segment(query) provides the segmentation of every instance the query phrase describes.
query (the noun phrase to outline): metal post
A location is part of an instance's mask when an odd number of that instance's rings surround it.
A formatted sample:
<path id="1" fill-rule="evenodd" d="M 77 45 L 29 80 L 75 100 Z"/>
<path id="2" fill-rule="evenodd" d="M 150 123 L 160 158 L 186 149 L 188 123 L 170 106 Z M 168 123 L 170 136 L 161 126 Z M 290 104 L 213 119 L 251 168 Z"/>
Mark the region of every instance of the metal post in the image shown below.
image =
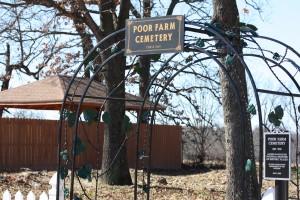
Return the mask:
<path id="1" fill-rule="evenodd" d="M 288 181 L 279 180 L 275 180 L 275 200 L 288 200 Z"/>

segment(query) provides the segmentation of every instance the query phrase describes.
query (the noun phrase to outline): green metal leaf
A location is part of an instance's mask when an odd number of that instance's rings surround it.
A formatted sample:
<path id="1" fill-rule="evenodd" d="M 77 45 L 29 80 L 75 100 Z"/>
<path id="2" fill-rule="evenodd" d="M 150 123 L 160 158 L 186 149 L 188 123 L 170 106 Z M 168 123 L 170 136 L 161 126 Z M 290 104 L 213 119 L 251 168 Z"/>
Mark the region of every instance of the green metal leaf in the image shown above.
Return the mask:
<path id="1" fill-rule="evenodd" d="M 259 29 L 257 27 L 252 24 L 248 24 L 241 22 L 239 22 L 239 27 L 245 27 L 243 26 L 248 27 L 254 31 L 257 31 Z"/>
<path id="2" fill-rule="evenodd" d="M 242 22 L 239 22 L 238 27 L 241 27 L 246 26 L 246 23 Z"/>
<path id="3" fill-rule="evenodd" d="M 148 121 L 149 116 L 149 112 L 147 111 L 145 111 L 143 112 L 141 118 L 142 116 L 142 121 Z"/>
<path id="4" fill-rule="evenodd" d="M 222 32 L 222 24 L 220 23 L 205 23 L 206 26 L 221 34 Z M 209 36 L 214 36 L 214 34 L 208 31 L 205 33 Z"/>
<path id="5" fill-rule="evenodd" d="M 172 76 L 166 75 L 164 77 L 163 75 L 163 80 L 168 81 L 172 78 L 170 77 Z"/>
<path id="6" fill-rule="evenodd" d="M 199 37 L 195 44 L 197 46 L 201 48 L 205 46 L 204 40 L 200 38 Z"/>
<path id="7" fill-rule="evenodd" d="M 240 41 L 240 47 L 243 48 L 247 47 L 248 45 L 242 38 Z"/>
<path id="8" fill-rule="evenodd" d="M 134 129 L 133 128 L 131 121 L 130 123 L 130 118 L 126 115 L 125 115 L 122 120 L 122 132 L 125 133 Z"/>
<path id="9" fill-rule="evenodd" d="M 66 178 L 68 174 L 68 170 L 66 166 L 61 166 L 59 170 L 59 172 L 61 179 L 65 179 Z"/>
<path id="10" fill-rule="evenodd" d="M 275 125 L 273 126 L 280 126 L 281 122 L 281 118 L 282 119 L 284 115 L 284 111 L 281 106 L 282 105 L 280 105 L 276 107 L 268 116 L 269 121 Z"/>
<path id="11" fill-rule="evenodd" d="M 69 114 L 67 118 L 68 124 L 70 127 L 74 127 L 73 126 L 75 123 L 76 114 L 72 112 L 69 112 Z"/>
<path id="12" fill-rule="evenodd" d="M 84 144 L 79 136 L 77 136 L 74 142 L 74 143 L 76 146 L 75 156 L 77 156 L 81 153 L 84 153 L 86 150 L 86 145 Z"/>
<path id="13" fill-rule="evenodd" d="M 144 192 L 147 193 L 148 192 L 148 188 L 147 184 L 143 184 L 143 186 L 142 187 Z"/>
<path id="14" fill-rule="evenodd" d="M 62 159 L 66 161 L 67 159 L 67 154 L 68 156 L 67 150 L 63 150 L 65 151 L 60 152 L 60 157 L 64 158 Z"/>
<path id="15" fill-rule="evenodd" d="M 218 22 L 212 22 L 211 24 L 215 27 L 220 30 L 221 28 L 222 30 L 222 25 L 223 27 L 222 23 Z"/>
<path id="16" fill-rule="evenodd" d="M 89 182 L 93 181 L 91 179 L 91 175 L 92 169 L 90 165 L 86 165 L 85 167 L 85 165 L 81 167 L 78 171 L 78 176 L 84 179 L 88 179 Z"/>
<path id="17" fill-rule="evenodd" d="M 281 122 L 278 118 L 278 117 L 273 110 L 268 116 L 269 122 L 274 124 L 274 126 L 280 126 Z"/>
<path id="18" fill-rule="evenodd" d="M 247 159 L 245 167 L 245 171 L 247 172 L 251 170 L 252 166 L 252 164 L 251 159 Z"/>
<path id="19" fill-rule="evenodd" d="M 145 152 L 144 151 L 140 151 L 139 153 L 138 151 L 138 158 L 140 159 L 144 158 L 145 154 Z"/>
<path id="20" fill-rule="evenodd" d="M 227 55 L 225 59 L 225 64 L 224 62 L 225 66 L 227 66 L 233 63 L 234 59 L 234 57 L 230 55 Z"/>
<path id="21" fill-rule="evenodd" d="M 277 52 L 273 54 L 273 59 L 277 61 L 279 61 L 281 56 L 277 53 Z"/>
<path id="22" fill-rule="evenodd" d="M 249 113 L 252 115 L 256 115 L 256 109 L 254 105 L 252 104 L 248 106 L 247 111 Z"/>
<path id="23" fill-rule="evenodd" d="M 92 51 L 90 55 L 89 53 L 89 55 L 85 61 L 84 62 L 85 67 L 86 66 L 92 61 L 99 55 L 99 52 L 97 51 L 93 51 L 93 53 Z"/>
<path id="24" fill-rule="evenodd" d="M 192 61 L 193 61 L 193 57 L 190 55 L 186 58 L 185 62 L 188 63 Z"/>
<path id="25" fill-rule="evenodd" d="M 69 197 L 69 189 L 68 188 L 64 188 L 64 196 L 65 198 Z"/>
<path id="26" fill-rule="evenodd" d="M 74 194 L 74 200 L 82 200 L 82 198 L 77 196 L 78 195 Z"/>
<path id="27" fill-rule="evenodd" d="M 94 68 L 93 63 L 91 60 L 86 67 L 86 69 L 94 73 Z"/>
<path id="28" fill-rule="evenodd" d="M 220 39 L 215 45 L 216 50 L 217 49 L 221 49 L 224 45 L 224 44 Z"/>
<path id="29" fill-rule="evenodd" d="M 246 26 L 250 28 L 254 31 L 257 31 L 259 29 L 257 27 L 251 24 L 246 24 Z"/>
<path id="30" fill-rule="evenodd" d="M 278 119 L 282 119 L 284 115 L 284 112 L 282 107 L 281 106 L 280 104 L 279 106 L 278 106 L 274 109 L 275 113 L 276 114 Z"/>
<path id="31" fill-rule="evenodd" d="M 118 52 L 119 50 L 118 43 L 116 43 L 112 45 L 111 48 L 111 53 L 114 54 Z"/>
<path id="32" fill-rule="evenodd" d="M 95 120 L 96 122 L 98 114 L 97 110 L 93 109 L 86 109 L 83 111 L 84 119 L 86 120 L 88 125 L 91 125 Z"/>
<path id="33" fill-rule="evenodd" d="M 254 36 L 258 36 L 259 35 L 255 32 L 256 31 L 247 26 L 242 26 L 241 28 L 240 26 L 240 31 L 244 33 L 250 33 Z"/>
<path id="34" fill-rule="evenodd" d="M 110 117 L 108 112 L 104 112 L 102 116 L 102 119 L 105 124 L 108 125 L 110 124 Z"/>
<path id="35" fill-rule="evenodd" d="M 232 38 L 233 37 L 237 34 L 233 33 L 235 32 L 229 31 L 224 32 L 227 33 L 225 34 Z"/>
<path id="36" fill-rule="evenodd" d="M 274 111 L 273 110 L 270 114 L 269 112 L 268 118 L 270 123 L 274 123 L 277 119 L 278 121 L 278 119 Z"/>
<path id="37" fill-rule="evenodd" d="M 145 73 L 149 70 L 145 67 L 143 67 L 138 64 L 137 64 L 133 66 L 134 70 L 134 72 L 139 74 L 140 75 Z"/>
<path id="38" fill-rule="evenodd" d="M 151 54 L 150 57 L 151 60 L 155 62 L 159 61 L 159 60 L 161 56 L 161 54 Z"/>
<path id="39" fill-rule="evenodd" d="M 69 110 L 65 109 L 64 108 L 62 115 L 63 119 L 65 119 L 69 116 L 70 112 Z"/>

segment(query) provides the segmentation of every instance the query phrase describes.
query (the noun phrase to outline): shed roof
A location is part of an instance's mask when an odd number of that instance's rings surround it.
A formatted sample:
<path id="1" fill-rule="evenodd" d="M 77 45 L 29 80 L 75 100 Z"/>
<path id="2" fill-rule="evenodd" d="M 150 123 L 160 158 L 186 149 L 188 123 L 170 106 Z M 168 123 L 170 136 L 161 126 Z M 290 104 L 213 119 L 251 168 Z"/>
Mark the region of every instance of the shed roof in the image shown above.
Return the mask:
<path id="1" fill-rule="evenodd" d="M 52 76 L 24 85 L 11 89 L 0 92 L 0 108 L 16 108 L 29 109 L 52 110 L 60 110 L 62 105 L 63 98 L 69 83 L 72 77 L 70 76 L 55 75 L 57 76 Z M 104 104 L 106 96 L 106 89 L 105 85 L 96 81 L 93 81 L 88 90 L 81 109 L 90 108 L 98 108 Z M 81 95 L 83 92 L 89 80 L 88 78 L 75 78 L 74 82 L 70 89 L 68 98 L 66 102 L 66 107 L 67 109 L 70 105 L 77 106 L 80 100 Z M 126 93 L 125 97 L 127 101 L 125 103 L 125 110 L 139 110 L 141 104 L 142 98 L 128 93 Z M 150 101 L 146 101 L 143 110 L 153 109 L 154 103 Z M 165 106 L 158 105 L 157 110 L 161 110 L 165 109 Z"/>

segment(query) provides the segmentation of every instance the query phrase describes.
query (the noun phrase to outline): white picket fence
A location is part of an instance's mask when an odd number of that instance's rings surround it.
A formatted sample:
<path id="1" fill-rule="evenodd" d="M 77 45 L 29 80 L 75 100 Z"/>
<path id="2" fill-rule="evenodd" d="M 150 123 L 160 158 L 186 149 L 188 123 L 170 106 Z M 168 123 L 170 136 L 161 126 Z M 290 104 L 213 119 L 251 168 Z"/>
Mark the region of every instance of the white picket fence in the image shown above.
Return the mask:
<path id="1" fill-rule="evenodd" d="M 56 200 L 56 196 L 57 178 L 57 173 L 55 173 L 50 180 L 49 183 L 52 187 L 48 192 L 49 193 L 49 197 L 44 191 L 39 197 L 39 200 Z M 64 194 L 63 187 L 64 183 L 62 179 L 60 179 L 59 198 L 59 200 L 64 200 Z M 3 194 L 3 200 L 12 200 L 12 196 L 10 192 L 7 189 Z M 15 196 L 14 200 L 24 200 L 24 197 L 20 190 L 15 194 Z M 36 196 L 35 195 L 31 190 L 28 194 L 26 199 L 29 200 L 36 200 Z"/>

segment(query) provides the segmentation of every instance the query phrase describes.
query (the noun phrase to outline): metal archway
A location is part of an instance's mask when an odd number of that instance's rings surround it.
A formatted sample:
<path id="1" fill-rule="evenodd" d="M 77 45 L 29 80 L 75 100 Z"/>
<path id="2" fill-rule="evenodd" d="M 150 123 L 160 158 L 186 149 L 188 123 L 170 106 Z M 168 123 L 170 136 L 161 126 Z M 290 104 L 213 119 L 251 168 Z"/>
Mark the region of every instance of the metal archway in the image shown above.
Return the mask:
<path id="1" fill-rule="evenodd" d="M 148 87 L 147 92 L 155 91 L 156 95 L 151 97 L 153 104 L 153 110 L 150 116 L 148 134 L 149 146 L 147 147 L 149 159 L 148 165 L 145 170 L 147 174 L 147 180 L 145 188 L 147 199 L 150 199 L 151 152 L 152 127 L 155 123 L 156 109 L 165 91 L 174 79 L 187 68 L 191 67 L 195 64 L 209 60 L 213 62 L 215 66 L 220 68 L 226 75 L 235 90 L 235 94 L 243 117 L 247 114 L 242 112 L 244 112 L 245 106 L 242 101 L 242 94 L 239 93 L 236 83 L 232 79 L 224 64 L 219 61 L 220 55 L 216 54 L 217 48 L 212 43 L 216 41 L 227 47 L 229 52 L 238 58 L 242 65 L 248 78 L 253 93 L 258 114 L 259 130 L 260 136 L 259 163 L 259 184 L 262 189 L 263 176 L 262 174 L 263 144 L 263 122 L 260 94 L 264 93 L 291 97 L 294 112 L 295 124 L 295 131 L 297 136 L 296 163 L 296 170 L 299 171 L 298 164 L 298 158 L 299 154 L 298 149 L 299 123 L 298 121 L 299 115 L 296 108 L 295 98 L 300 98 L 300 88 L 299 83 L 296 78 L 297 73 L 300 69 L 296 62 L 300 63 L 300 60 L 294 61 L 296 59 L 300 59 L 300 54 L 286 44 L 271 38 L 256 35 L 242 34 L 240 38 L 250 43 L 244 49 L 249 48 L 251 52 L 247 53 L 239 54 L 232 45 L 225 37 L 227 35 L 225 31 L 217 29 L 211 25 L 206 23 L 197 23 L 185 22 L 185 31 L 193 33 L 193 39 L 186 40 L 185 48 L 185 52 L 193 52 L 199 56 L 199 58 L 187 64 L 179 69 L 173 69 L 168 65 L 171 61 L 179 59 L 177 53 L 169 56 L 153 76 Z M 244 59 L 249 57 L 259 59 L 266 67 L 284 89 L 286 91 L 277 91 L 258 87 L 254 78 L 254 74 Z M 112 46 L 104 46 L 109 39 L 124 33 L 124 28 L 108 36 L 98 43 L 78 67 L 69 85 L 65 94 L 64 101 L 68 98 L 75 98 L 74 94 L 70 94 L 69 90 L 72 84 L 76 84 L 75 79 L 80 73 L 87 61 L 94 62 L 95 56 L 91 61 L 92 53 L 104 50 L 109 50 Z M 78 125 L 80 121 L 81 107 L 86 97 L 88 89 L 98 73 L 103 69 L 103 67 L 117 56 L 124 53 L 123 48 L 117 52 L 112 54 L 96 69 L 85 88 L 84 92 L 80 96 L 80 102 L 75 113 L 74 120 L 75 118 L 73 134 L 76 138 L 78 130 Z M 138 199 L 138 172 L 137 174 L 139 155 L 139 136 L 141 120 L 143 117 L 143 109 L 147 99 L 145 95 L 142 100 L 132 99 L 118 99 L 127 102 L 139 102 L 141 104 L 138 116 L 137 125 L 134 136 L 136 137 L 136 158 L 134 184 L 134 199 Z M 282 55 L 263 48 L 257 40 L 269 41 L 278 44 L 284 48 Z M 58 140 L 59 145 L 58 150 L 59 153 L 63 151 L 62 143 L 66 136 L 63 135 L 63 121 L 65 117 L 63 114 L 66 109 L 65 104 L 62 104 Z M 70 192 L 72 197 L 75 173 L 76 158 L 74 154 L 71 158 L 71 171 Z M 293 85 L 287 85 L 283 83 L 277 74 L 273 69 L 278 68 L 286 74 Z M 158 78 L 165 70 L 171 71 L 167 81 L 160 85 L 155 84 Z M 283 65 L 290 62 L 297 71 L 293 76 L 290 71 Z M 205 48 L 195 44 L 195 40 L 204 37 Z M 298 173 L 296 173 L 296 180 L 292 180 L 299 191 L 299 178 Z M 63 162 L 60 155 L 58 155 L 58 171 L 60 171 Z M 240 119 L 243 128 L 240 133 L 245 134 L 245 119 Z M 109 94 L 102 100 L 114 99 Z M 184 61 L 187 55 L 182 54 Z M 76 152 L 76 144 L 73 151 Z M 59 188 L 59 180 L 56 188 Z M 299 192 L 297 193 L 297 197 L 299 200 Z M 102 108 L 99 112 L 101 116 Z M 246 175 L 244 174 L 243 181 Z M 208 32 L 210 36 L 207 36 Z"/>

